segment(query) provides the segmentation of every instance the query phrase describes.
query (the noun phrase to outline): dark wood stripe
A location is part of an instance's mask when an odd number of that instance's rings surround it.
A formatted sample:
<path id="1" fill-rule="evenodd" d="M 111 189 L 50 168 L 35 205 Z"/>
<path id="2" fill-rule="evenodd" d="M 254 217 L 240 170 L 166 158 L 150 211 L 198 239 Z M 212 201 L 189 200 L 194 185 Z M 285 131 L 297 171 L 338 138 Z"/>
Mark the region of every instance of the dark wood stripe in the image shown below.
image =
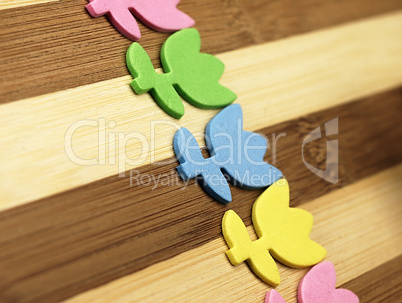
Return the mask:
<path id="1" fill-rule="evenodd" d="M 356 278 L 339 287 L 348 289 L 356 293 L 359 297 L 361 303 L 391 303 L 402 302 L 402 255 L 399 256 Z"/>
<path id="2" fill-rule="evenodd" d="M 129 178 L 112 177 L 0 213 L 0 302 L 49 302 L 63 299 L 105 283 L 197 247 L 221 236 L 221 218 L 226 209 L 234 209 L 249 225 L 252 204 L 262 190 L 252 191 L 232 188 L 234 201 L 227 206 L 214 202 L 194 181 L 184 190 L 175 171 L 176 162 L 169 165 L 151 165 L 139 168 L 139 172 L 146 183 L 149 176 L 162 176 L 163 183 L 153 190 L 153 184 L 129 186 Z M 402 111 L 402 99 L 400 91 L 392 91 L 369 98 L 333 108 L 260 130 L 271 139 L 273 134 L 287 133 L 277 141 L 277 167 L 283 171 L 289 182 L 291 190 L 291 206 L 297 206 L 402 162 L 402 129 L 399 116 Z M 301 144 L 306 135 L 317 127 L 337 117 L 339 118 L 339 134 L 329 139 L 339 139 L 340 155 L 340 181 L 333 185 L 319 178 L 306 168 L 301 157 Z M 322 139 L 311 143 L 306 148 L 306 159 L 316 167 L 325 168 L 326 140 Z M 272 157 L 269 151 L 266 158 L 272 163 Z"/>
<path id="3" fill-rule="evenodd" d="M 0 103 L 4 103 L 110 79 L 128 74 L 124 61 L 126 48 L 132 43 L 119 34 L 109 23 L 105 17 L 93 18 L 85 11 L 86 0 L 66 0 L 58 2 L 52 2 L 0 11 Z M 246 0 L 184 0 L 178 6 L 196 20 L 196 28 L 200 31 L 202 38 L 202 51 L 214 54 L 293 35 L 402 8 L 402 0 L 350 0 L 346 1 L 332 0 L 322 1 L 308 0 L 304 1 L 290 0 L 275 1 L 271 0 L 250 1 Z M 140 42 L 150 55 L 155 65 L 159 66 L 159 48 L 169 35 L 152 31 L 141 25 L 141 29 L 143 36 Z"/>

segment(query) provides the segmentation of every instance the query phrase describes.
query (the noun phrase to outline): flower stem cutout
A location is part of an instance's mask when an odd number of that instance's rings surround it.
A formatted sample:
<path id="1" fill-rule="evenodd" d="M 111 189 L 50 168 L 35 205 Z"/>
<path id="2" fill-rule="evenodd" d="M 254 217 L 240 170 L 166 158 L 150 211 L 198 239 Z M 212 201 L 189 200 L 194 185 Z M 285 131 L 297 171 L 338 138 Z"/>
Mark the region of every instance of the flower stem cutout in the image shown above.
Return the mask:
<path id="1" fill-rule="evenodd" d="M 226 253 L 231 263 L 236 265 L 246 261 L 254 273 L 265 282 L 276 287 L 280 282 L 279 272 L 274 259 L 292 268 L 302 268 L 310 266 L 322 261 L 326 254 L 326 250 L 321 246 L 309 238 L 313 223 L 313 216 L 305 210 L 289 207 L 289 187 L 286 180 L 282 179 L 273 184 L 261 195 L 257 199 L 253 206 L 252 213 L 252 220 L 258 239 L 251 241 L 246 228 L 240 217 L 232 210 L 227 211 L 224 215 L 222 223 L 223 236 L 230 249 Z"/>
<path id="2" fill-rule="evenodd" d="M 149 92 L 161 108 L 167 113 L 175 118 L 180 119 L 184 114 L 184 108 L 180 96 L 189 103 L 199 108 L 208 109 L 215 109 L 224 107 L 234 101 L 238 97 L 230 90 L 218 83 L 224 71 L 224 64 L 217 58 L 209 54 L 200 53 L 201 42 L 199 32 L 194 28 L 182 30 L 171 35 L 164 43 L 161 50 L 161 60 L 163 69 L 165 73 L 161 74 L 156 72 L 149 57 L 140 44 L 134 43 L 130 46 L 126 54 L 126 60 L 128 68 L 134 79 L 131 84 L 132 87 L 137 94 Z"/>

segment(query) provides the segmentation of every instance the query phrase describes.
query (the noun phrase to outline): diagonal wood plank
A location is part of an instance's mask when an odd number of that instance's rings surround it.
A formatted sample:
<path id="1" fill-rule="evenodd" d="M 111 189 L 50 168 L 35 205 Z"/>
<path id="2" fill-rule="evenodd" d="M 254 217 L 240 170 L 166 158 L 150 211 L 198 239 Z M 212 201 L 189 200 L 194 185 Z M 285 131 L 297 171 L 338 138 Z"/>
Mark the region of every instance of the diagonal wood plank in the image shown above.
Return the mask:
<path id="1" fill-rule="evenodd" d="M 0 10 L 10 9 L 13 8 L 22 7 L 30 5 L 34 5 L 36 4 L 52 2 L 60 1 L 62 0 L 2 0 L 0 4 Z"/>
<path id="2" fill-rule="evenodd" d="M 311 238 L 323 245 L 329 251 L 326 259 L 334 263 L 337 273 L 337 285 L 340 286 L 401 255 L 402 249 L 399 244 L 402 239 L 400 228 L 400 220 L 402 213 L 401 195 L 402 166 L 400 165 L 305 204 L 300 207 L 312 212 L 315 220 Z M 235 267 L 229 263 L 224 253 L 227 248 L 223 239 L 219 238 L 200 247 L 154 265 L 144 270 L 115 281 L 88 292 L 81 294 L 66 302 L 117 302 L 121 300 L 125 302 L 156 302 L 160 301 L 175 302 L 263 302 L 264 295 L 270 288 L 253 275 L 244 263 Z M 298 282 L 308 269 L 298 270 L 280 266 L 281 284 L 276 288 L 288 302 L 295 302 Z"/>
<path id="3" fill-rule="evenodd" d="M 8 172 L 7 177 L 0 185 L 0 209 L 5 209 L 60 192 L 110 176 L 119 172 L 172 157 L 172 139 L 177 128 L 184 125 L 194 133 L 203 132 L 206 124 L 217 111 L 200 110 L 185 103 L 186 115 L 179 121 L 169 118 L 147 94 L 136 96 L 129 87 L 130 75 L 111 80 L 51 94 L 2 105 L 0 111 L 3 135 L 0 139 L 1 150 L 0 155 L 4 162 L 3 170 Z M 274 42 L 218 55 L 228 66 L 221 82 L 236 92 L 244 111 L 245 130 L 256 130 L 304 115 L 399 86 L 402 82 L 402 40 L 393 38 L 402 31 L 402 12 L 396 13 Z M 99 127 L 78 127 L 79 123 L 90 120 L 99 126 L 105 116 L 108 120 L 105 124 L 112 120 L 117 126 L 111 130 L 115 135 L 108 147 L 112 146 L 112 156 L 108 158 L 101 149 L 108 141 L 99 144 Z M 82 159 L 98 159 L 100 165 L 81 165 L 83 161 L 71 160 L 75 154 Z M 141 140 L 117 140 L 119 132 L 124 137 L 135 131 Z M 152 134 L 154 123 L 166 123 L 164 127 L 157 125 L 154 138 Z M 24 190 L 15 190 L 14 184 L 23 184 Z M 135 160 L 125 161 L 126 156 Z"/>
<path id="4" fill-rule="evenodd" d="M 104 17 L 98 18 L 91 18 L 84 8 L 88 0 L 64 0 L 55 2 L 45 3 L 38 1 L 36 5 L 0 11 L 1 38 L 0 45 L 0 103 L 9 102 L 110 79 L 126 75 L 127 71 L 124 60 L 124 54 L 131 42 L 119 34 Z M 178 7 L 196 20 L 196 28 L 202 33 L 202 51 L 216 54 L 259 43 L 266 42 L 367 17 L 402 9 L 402 2 L 398 0 L 350 0 L 346 1 L 330 0 L 323 1 L 309 0 L 302 1 L 288 0 L 277 1 L 273 0 L 252 1 L 246 0 L 182 0 Z M 154 64 L 159 65 L 159 49 L 169 34 L 158 33 L 140 25 L 143 36 L 139 43 L 149 52 Z M 20 0 L 15 3 L 25 3 Z"/>
<path id="5" fill-rule="evenodd" d="M 252 204 L 261 192 L 232 188 L 234 200 L 226 207 L 214 201 L 192 181 L 185 190 L 173 168 L 178 164 L 174 161 L 168 165 L 140 167 L 138 177 L 146 176 L 143 183 L 134 179 L 131 187 L 129 178 L 112 177 L 0 213 L 0 264 L 1 272 L 0 287 L 27 300 L 32 299 L 32 294 L 41 289 L 43 300 L 57 300 L 103 284 L 202 245 L 220 237 L 220 221 L 225 210 L 234 209 L 249 225 Z M 292 206 L 301 205 L 395 165 L 401 162 L 402 135 L 400 126 L 401 94 L 398 90 L 316 113 L 264 129 L 259 131 L 269 138 L 274 134 L 285 134 L 277 144 L 275 165 L 282 170 L 291 185 Z M 338 136 L 320 139 L 306 147 L 306 160 L 317 168 L 326 169 L 325 152 L 327 139 L 339 139 L 339 182 L 332 185 L 311 173 L 303 162 L 300 149 L 303 140 L 310 131 L 335 117 L 339 117 L 339 132 Z M 157 184 L 147 182 L 149 176 L 160 178 Z M 273 156 L 270 150 L 266 157 L 272 164 Z M 50 254 L 52 258 L 42 258 Z"/>
<path id="6" fill-rule="evenodd" d="M 349 289 L 354 292 L 359 296 L 361 302 L 379 303 L 386 302 L 401 302 L 402 298 L 402 254 L 397 257 L 387 262 L 382 264 L 370 271 L 344 284 L 342 287 Z"/>

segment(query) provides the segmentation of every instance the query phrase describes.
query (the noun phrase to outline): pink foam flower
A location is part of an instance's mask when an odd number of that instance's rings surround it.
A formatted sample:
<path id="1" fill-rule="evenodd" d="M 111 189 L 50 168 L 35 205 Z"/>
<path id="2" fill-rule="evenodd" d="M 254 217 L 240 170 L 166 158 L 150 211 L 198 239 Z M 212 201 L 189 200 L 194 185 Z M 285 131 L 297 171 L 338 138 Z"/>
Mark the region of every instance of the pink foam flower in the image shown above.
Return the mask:
<path id="1" fill-rule="evenodd" d="M 135 17 L 148 27 L 156 31 L 163 32 L 173 32 L 185 28 L 192 27 L 195 23 L 193 19 L 181 11 L 176 7 L 180 0 L 88 0 L 91 2 L 85 7 L 93 18 L 105 15 L 117 30 L 126 37 L 131 40 L 136 41 L 140 39 L 141 35 L 139 27 Z"/>
<path id="2" fill-rule="evenodd" d="M 345 289 L 336 289 L 336 275 L 334 265 L 330 262 L 322 262 L 313 267 L 303 278 L 299 283 L 298 292 L 298 303 L 315 303 L 319 302 L 332 303 L 359 303 L 359 299 L 355 293 Z M 286 303 L 277 291 L 272 290 L 267 293 L 265 300 L 265 303 Z"/>

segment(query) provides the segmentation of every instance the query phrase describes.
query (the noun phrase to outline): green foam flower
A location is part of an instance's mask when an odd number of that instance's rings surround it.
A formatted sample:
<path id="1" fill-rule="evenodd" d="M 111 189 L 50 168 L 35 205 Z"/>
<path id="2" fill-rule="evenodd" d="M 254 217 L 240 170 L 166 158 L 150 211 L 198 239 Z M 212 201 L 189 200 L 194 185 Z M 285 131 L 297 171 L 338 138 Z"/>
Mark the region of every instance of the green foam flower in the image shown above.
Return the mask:
<path id="1" fill-rule="evenodd" d="M 195 29 L 184 29 L 170 36 L 163 45 L 161 51 L 161 60 L 164 73 L 162 74 L 156 73 L 149 57 L 139 43 L 133 43 L 129 48 L 126 55 L 126 60 L 128 68 L 134 79 L 131 84 L 132 87 L 137 94 L 149 92 L 161 108 L 170 115 L 179 119 L 184 115 L 184 108 L 180 96 L 189 103 L 199 108 L 208 109 L 215 109 L 225 107 L 231 103 L 237 98 L 236 94 L 227 88 L 219 84 L 219 80 L 223 73 L 224 69 L 224 63 L 212 55 L 208 54 L 200 53 L 201 42 L 199 32 Z"/>

